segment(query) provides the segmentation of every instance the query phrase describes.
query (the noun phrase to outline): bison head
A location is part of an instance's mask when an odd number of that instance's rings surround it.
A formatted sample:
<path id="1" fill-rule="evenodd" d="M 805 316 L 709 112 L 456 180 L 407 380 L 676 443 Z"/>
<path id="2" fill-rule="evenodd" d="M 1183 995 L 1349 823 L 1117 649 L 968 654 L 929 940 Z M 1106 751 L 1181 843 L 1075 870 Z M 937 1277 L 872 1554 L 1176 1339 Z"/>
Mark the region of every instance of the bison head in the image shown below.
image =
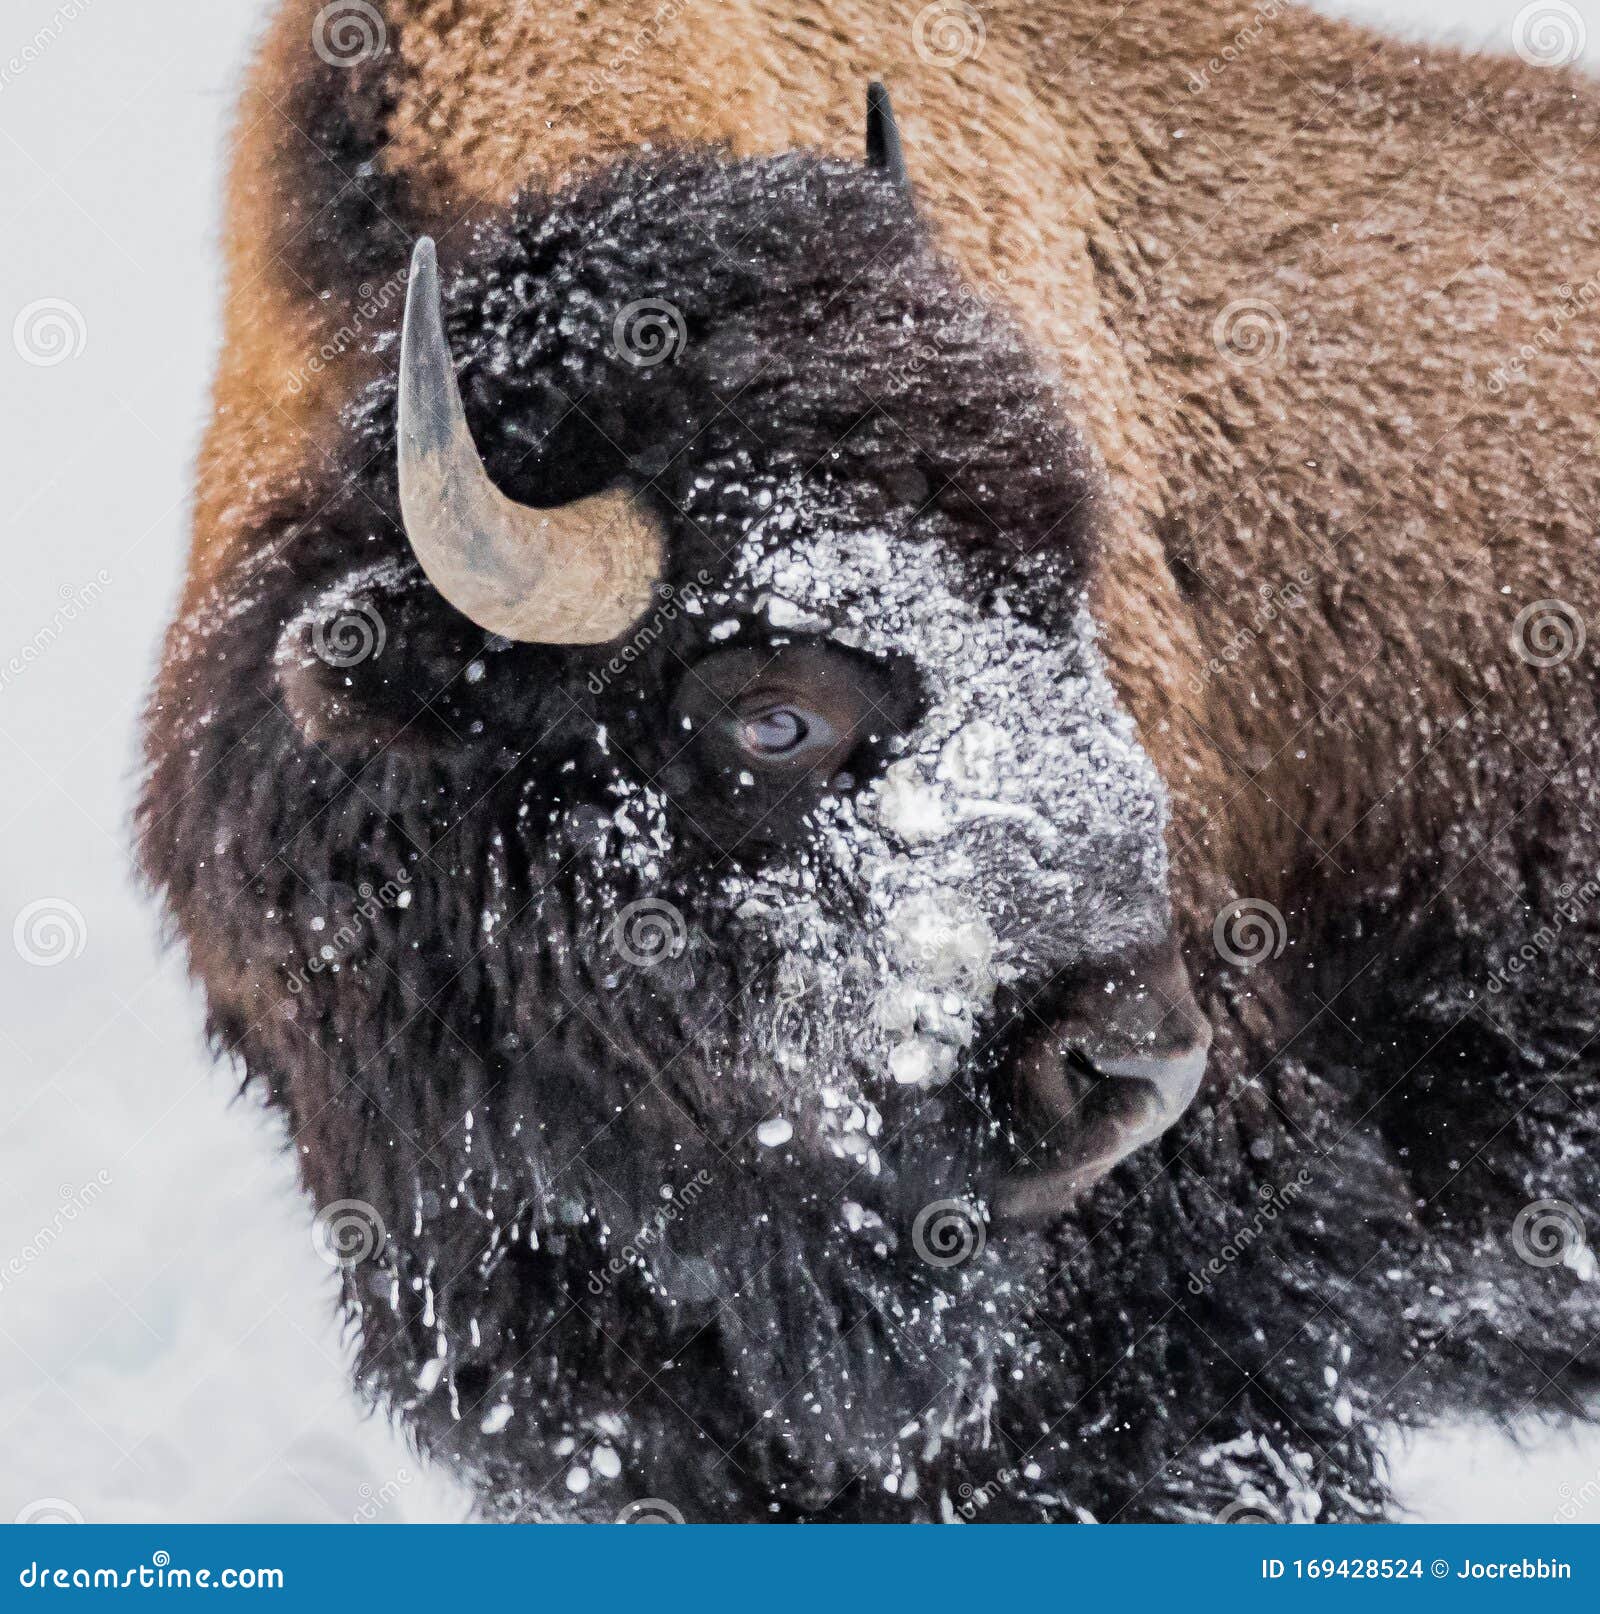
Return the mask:
<path id="1" fill-rule="evenodd" d="M 1048 1244 L 1039 1224 L 1172 1121 L 1198 1085 L 1206 1044 L 1170 935 L 1162 787 L 1107 679 L 1087 598 L 1099 474 L 1025 342 L 936 255 L 893 174 L 800 156 L 738 163 L 694 154 L 613 168 L 556 197 L 525 201 L 474 240 L 441 290 L 431 241 L 417 248 L 398 366 L 350 410 L 338 463 L 175 639 L 169 740 L 159 743 L 145 837 L 210 989 L 215 1023 L 287 1109 L 319 1199 L 368 1206 L 382 1234 L 349 1273 L 375 1388 L 484 1479 L 502 1512 L 614 1514 L 632 1495 L 666 1496 L 703 1515 L 820 1510 L 859 1474 L 887 1508 L 978 1426 L 1045 1347 L 1032 1328 Z M 374 891 L 328 957 L 331 905 Z M 267 665 L 266 687 L 219 671 Z"/>

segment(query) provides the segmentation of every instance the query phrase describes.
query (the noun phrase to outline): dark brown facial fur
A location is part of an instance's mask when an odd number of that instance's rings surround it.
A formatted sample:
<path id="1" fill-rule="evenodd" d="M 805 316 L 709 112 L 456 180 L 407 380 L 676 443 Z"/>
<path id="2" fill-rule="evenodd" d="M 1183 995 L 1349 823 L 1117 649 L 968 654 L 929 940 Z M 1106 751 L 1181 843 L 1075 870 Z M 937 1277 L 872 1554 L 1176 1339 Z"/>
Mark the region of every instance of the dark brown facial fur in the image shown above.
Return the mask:
<path id="1" fill-rule="evenodd" d="M 585 37 L 459 26 L 456 6 L 389 5 L 390 52 L 358 74 L 324 70 L 305 48 L 308 12 L 288 5 L 261 67 L 234 203 L 235 325 L 202 481 L 196 566 L 153 716 L 144 852 L 208 993 L 215 1036 L 282 1105 L 314 1198 L 380 1205 L 390 1242 L 350 1277 L 369 1383 L 503 1515 L 613 1517 L 635 1496 L 664 1496 L 693 1518 L 943 1518 L 981 1494 L 986 1518 L 1200 1518 L 1245 1500 L 1281 1517 L 1368 1518 L 1384 1510 L 1379 1425 L 1463 1413 L 1573 1412 L 1595 1390 L 1595 1304 L 1574 1265 L 1529 1263 L 1512 1234 L 1529 1207 L 1597 1203 L 1592 976 L 1593 653 L 1537 664 L 1514 650 L 1517 613 L 1550 595 L 1593 617 L 1590 328 L 1577 320 L 1491 390 L 1487 377 L 1547 322 L 1550 290 L 1593 243 L 1595 92 L 1561 76 L 1397 47 L 1299 13 L 1217 93 L 1193 95 L 1185 78 L 1235 36 L 1249 7 L 992 5 L 982 57 L 933 72 L 909 52 L 913 7 L 830 5 L 812 37 L 744 5 L 720 66 L 665 48 L 629 95 L 585 87 L 624 36 L 609 14 Z M 894 1237 L 873 1260 L 837 1238 L 841 1178 L 819 1158 L 780 1192 L 758 1142 L 727 1150 L 728 1094 L 696 1082 L 726 1049 L 744 966 L 704 927 L 599 1025 L 584 1012 L 620 889 L 589 679 L 598 677 L 614 734 L 643 746 L 679 687 L 636 663 L 624 683 L 533 648 L 487 645 L 414 574 L 393 521 L 391 315 L 292 402 L 266 403 L 336 307 L 428 227 L 462 269 L 449 309 L 480 443 L 507 490 L 536 501 L 672 469 L 660 446 L 792 351 L 793 311 L 747 276 L 729 334 L 706 312 L 690 348 L 724 367 L 669 373 L 651 402 L 598 385 L 601 438 L 548 391 L 550 304 L 514 288 L 538 244 L 502 216 L 508 197 L 661 133 L 858 152 L 861 85 L 888 66 L 927 229 L 1073 385 L 1075 426 L 1016 347 L 990 332 L 905 402 L 888 328 L 768 394 L 759 420 L 781 444 L 828 450 L 854 407 L 852 511 L 878 522 L 942 493 L 933 515 L 974 610 L 1014 583 L 1031 622 L 1066 638 L 1081 584 L 1091 582 L 1113 672 L 1173 797 L 1173 886 L 1213 1039 L 1207 1089 L 1180 1125 L 1041 1231 L 993 1228 L 977 1264 L 931 1269 Z M 872 1214 L 973 1194 L 1037 1140 L 1007 1108 L 1006 1078 L 1071 1000 L 1075 972 L 1039 958 L 955 1092 L 893 1128 L 905 1166 Z M 820 211 L 797 210 L 762 250 L 839 276 L 866 313 L 905 293 L 917 318 L 954 319 L 961 300 L 883 184 L 821 169 Z M 1237 897 L 1275 905 L 1285 948 L 1253 964 L 1217 956 L 1212 922 Z M 1275 363 L 1245 366 L 1212 333 L 1231 302 L 1256 295 L 1284 320 Z M 383 655 L 343 669 L 315 655 L 316 624 L 366 603 L 388 630 Z M 1048 526 L 1081 507 L 1080 525 L 1023 564 L 977 536 Z M 988 475 L 941 482 L 1000 388 Z M 726 547 L 682 533 L 674 586 L 723 571 Z M 941 460 L 902 481 L 903 426 L 928 411 Z M 356 912 L 337 972 L 304 970 L 329 919 Z M 1113 491 L 1090 520 L 1079 432 L 1110 466 Z M 549 835 L 550 773 L 596 809 Z M 658 1202 L 673 1207 L 670 1236 L 610 1267 Z M 912 726 L 926 694 L 886 657 L 877 664 Z M 699 1050 L 670 1094 L 653 1081 L 664 1047 Z M 707 452 L 720 506 L 739 429 Z M 1304 603 L 1259 622 L 1254 603 L 1294 582 Z M 470 212 L 490 230 L 476 245 L 444 233 Z M 409 873 L 407 905 L 361 897 Z M 1361 247 L 1332 250 L 1330 224 L 1360 223 Z M 474 371 L 493 332 L 507 365 Z"/>

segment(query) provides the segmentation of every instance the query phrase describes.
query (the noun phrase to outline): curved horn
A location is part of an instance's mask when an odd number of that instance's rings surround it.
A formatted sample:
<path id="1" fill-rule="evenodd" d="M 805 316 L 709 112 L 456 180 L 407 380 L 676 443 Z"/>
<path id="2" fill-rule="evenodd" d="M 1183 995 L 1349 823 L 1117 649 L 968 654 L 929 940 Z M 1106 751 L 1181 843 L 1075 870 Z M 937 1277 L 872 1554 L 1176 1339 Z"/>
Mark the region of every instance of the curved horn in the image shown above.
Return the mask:
<path id="1" fill-rule="evenodd" d="M 398 421 L 400 502 L 405 530 L 425 574 L 444 597 L 479 626 L 513 640 L 553 644 L 600 644 L 616 638 L 645 613 L 660 566 L 660 534 L 636 501 L 623 491 L 607 492 L 549 510 L 523 506 L 509 499 L 491 482 L 470 434 L 444 329 L 434 241 L 424 236 L 414 250 L 403 329 Z"/>

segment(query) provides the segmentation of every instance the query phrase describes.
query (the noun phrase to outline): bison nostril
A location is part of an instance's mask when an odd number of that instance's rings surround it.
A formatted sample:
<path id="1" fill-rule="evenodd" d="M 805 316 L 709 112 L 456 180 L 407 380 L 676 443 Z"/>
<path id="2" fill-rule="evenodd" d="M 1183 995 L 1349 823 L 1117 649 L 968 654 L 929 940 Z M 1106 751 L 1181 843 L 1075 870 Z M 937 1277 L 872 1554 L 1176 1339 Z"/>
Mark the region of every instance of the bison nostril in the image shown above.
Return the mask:
<path id="1" fill-rule="evenodd" d="M 1010 1178 L 1000 1194 L 1000 1208 L 1008 1214 L 1031 1218 L 1061 1211 L 1121 1161 L 1162 1135 L 1188 1108 L 1202 1083 L 1211 1039 L 1210 1027 L 1195 1001 L 1175 941 L 1169 941 L 1081 974 L 1060 1006 L 1054 1031 L 1034 1045 L 1020 1067 L 1026 1090 L 1047 1121 L 1039 1142 L 1056 1156 L 1049 1167 Z"/>

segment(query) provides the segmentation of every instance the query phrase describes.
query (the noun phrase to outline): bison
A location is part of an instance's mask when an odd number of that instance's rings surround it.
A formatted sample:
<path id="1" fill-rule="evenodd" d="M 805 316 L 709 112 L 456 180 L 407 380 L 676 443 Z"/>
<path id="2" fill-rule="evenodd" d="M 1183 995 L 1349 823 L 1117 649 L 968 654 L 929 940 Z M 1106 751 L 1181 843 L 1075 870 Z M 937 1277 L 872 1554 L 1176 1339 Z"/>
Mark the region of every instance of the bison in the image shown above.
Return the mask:
<path id="1" fill-rule="evenodd" d="M 1585 1234 L 1597 1197 L 1595 761 L 1595 441 L 1600 93 L 1561 66 L 1415 50 L 1293 8 L 1186 0 L 772 0 L 551 11 L 514 0 L 283 0 L 246 90 L 230 194 L 228 328 L 198 481 L 193 562 L 149 716 L 141 852 L 207 996 L 211 1036 L 282 1113 L 359 1335 L 361 1384 L 506 1520 L 1372 1520 L 1388 1512 L 1383 1431 L 1457 1415 L 1580 1414 L 1599 1379 L 1600 1288 Z"/>

